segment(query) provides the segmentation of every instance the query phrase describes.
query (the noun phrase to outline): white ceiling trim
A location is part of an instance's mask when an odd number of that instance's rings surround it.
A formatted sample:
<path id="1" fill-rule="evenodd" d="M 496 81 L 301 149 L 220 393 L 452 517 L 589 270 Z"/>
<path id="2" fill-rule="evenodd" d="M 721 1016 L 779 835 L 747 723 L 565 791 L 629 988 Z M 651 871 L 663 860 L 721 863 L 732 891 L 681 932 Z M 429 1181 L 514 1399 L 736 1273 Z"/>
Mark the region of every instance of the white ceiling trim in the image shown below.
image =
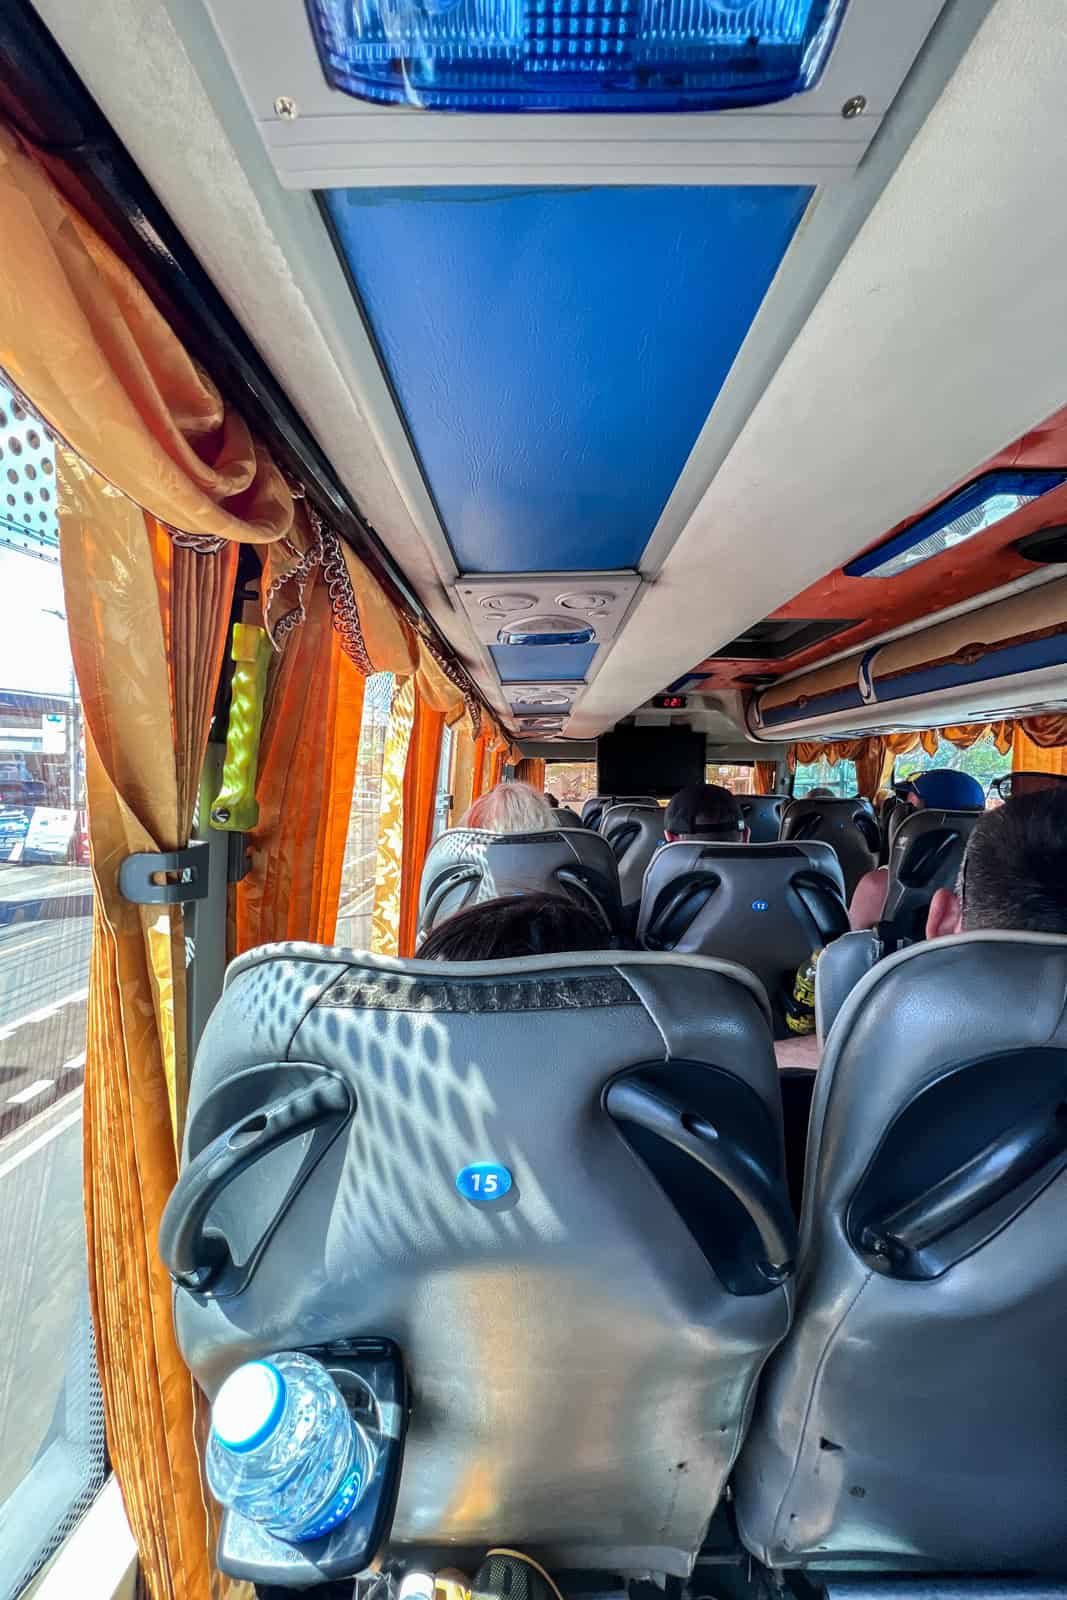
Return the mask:
<path id="1" fill-rule="evenodd" d="M 574 738 L 593 735 L 851 556 L 1062 405 L 1067 367 L 1067 210 L 1053 199 L 1067 191 L 1067 37 L 1061 0 L 998 0 L 750 417 L 568 728 Z"/>

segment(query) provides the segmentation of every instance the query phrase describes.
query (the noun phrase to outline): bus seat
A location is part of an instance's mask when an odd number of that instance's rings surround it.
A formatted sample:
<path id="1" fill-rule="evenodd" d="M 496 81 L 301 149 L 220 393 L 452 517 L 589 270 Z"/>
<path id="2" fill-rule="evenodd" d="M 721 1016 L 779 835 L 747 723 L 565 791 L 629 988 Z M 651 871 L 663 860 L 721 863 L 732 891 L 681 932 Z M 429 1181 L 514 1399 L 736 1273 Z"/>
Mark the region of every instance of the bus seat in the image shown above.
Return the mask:
<path id="1" fill-rule="evenodd" d="M 657 804 L 655 798 L 650 796 L 631 796 L 595 795 L 584 801 L 581 814 L 582 825 L 595 831 L 599 829 L 604 814 L 612 805 L 623 803 L 651 806 Z"/>
<path id="2" fill-rule="evenodd" d="M 461 908 L 502 896 L 538 891 L 564 894 L 603 921 L 606 942 L 623 930 L 618 870 L 609 844 L 587 829 L 556 829 L 534 834 L 496 834 L 475 828 L 446 829 L 432 845 L 425 860 L 420 887 L 418 934 L 420 939 Z"/>
<path id="3" fill-rule="evenodd" d="M 982 811 L 917 809 L 909 808 L 908 813 L 894 822 L 888 868 L 888 887 L 879 933 L 890 951 L 903 942 L 915 942 L 924 938 L 928 910 L 935 891 L 942 887 L 955 889 L 967 840 Z"/>
<path id="4" fill-rule="evenodd" d="M 880 849 L 880 834 L 869 803 L 862 799 L 833 799 L 816 797 L 790 801 L 784 812 L 780 836 L 782 841 L 817 840 L 831 844 L 838 855 L 844 876 L 846 899 L 850 899 L 859 879 L 878 864 Z"/>
<path id="5" fill-rule="evenodd" d="M 824 1045 L 834 1021 L 854 988 L 884 956 L 885 948 L 879 936 L 872 930 L 859 930 L 844 934 L 825 949 L 816 969 L 815 1000 L 817 1032 L 820 1043 Z"/>
<path id="6" fill-rule="evenodd" d="M 556 809 L 557 826 L 563 828 L 577 828 L 583 826 L 580 816 L 571 807 L 561 806 Z"/>
<path id="7" fill-rule="evenodd" d="M 645 872 L 656 851 L 664 842 L 664 811 L 658 805 L 623 803 L 609 807 L 602 816 L 599 832 L 608 843 L 617 862 L 624 915 L 631 930 L 636 923 Z"/>
<path id="8" fill-rule="evenodd" d="M 756 844 L 776 842 L 779 838 L 782 818 L 785 808 L 790 803 L 787 795 L 752 795 L 744 794 L 737 796 L 749 835 L 749 842 Z"/>
<path id="9" fill-rule="evenodd" d="M 750 974 L 720 962 L 620 952 L 475 964 L 418 963 L 300 945 L 273 945 L 238 959 L 203 1037 L 192 1074 L 182 1169 L 160 1236 L 166 1265 L 179 1276 L 174 1317 L 184 1360 L 210 1396 L 241 1360 L 359 1335 L 393 1338 L 405 1356 L 413 1400 L 390 1552 L 408 1563 L 433 1548 L 473 1571 L 487 1546 L 519 1546 L 551 1569 L 648 1570 L 687 1575 L 737 1454 L 763 1362 L 788 1329 L 790 1262 L 796 1242 L 783 1171 L 781 1103 L 765 998 Z M 502 1199 L 485 1206 L 463 1197 L 456 1176 L 486 1161 L 513 1181 Z M 199 1204 L 208 1167 L 216 1187 L 207 1211 Z M 210 1167 L 223 1148 L 234 1153 L 227 1172 Z"/>
<path id="10" fill-rule="evenodd" d="M 786 1037 L 785 1003 L 793 987 L 798 966 L 814 951 L 848 930 L 841 866 L 831 845 L 799 840 L 788 844 L 719 844 L 694 839 L 672 842 L 657 852 L 646 874 L 637 930 L 638 942 L 643 948 L 702 954 L 741 963 L 760 978 L 771 1001 L 776 1037 Z"/>
<path id="11" fill-rule="evenodd" d="M 1067 1287 L 1067 1010 L 1067 937 L 985 932 L 932 941 L 892 955 L 861 981 L 839 1014 L 817 1075 L 808 1147 L 794 1328 L 766 1371 L 734 1483 L 739 1527 L 748 1550 L 774 1569 L 807 1566 L 979 1573 L 1067 1571 L 1067 1527 L 1062 1504 L 1067 1465 L 1067 1346 L 1061 1334 Z"/>

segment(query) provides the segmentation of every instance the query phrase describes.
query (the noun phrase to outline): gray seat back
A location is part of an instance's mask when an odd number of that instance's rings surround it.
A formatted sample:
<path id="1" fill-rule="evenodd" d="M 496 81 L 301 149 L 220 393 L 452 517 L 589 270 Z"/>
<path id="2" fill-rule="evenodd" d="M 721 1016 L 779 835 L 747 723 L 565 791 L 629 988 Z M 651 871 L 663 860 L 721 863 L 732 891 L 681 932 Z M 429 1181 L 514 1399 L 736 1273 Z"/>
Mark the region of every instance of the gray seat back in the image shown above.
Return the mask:
<path id="1" fill-rule="evenodd" d="M 1067 1528 L 1061 1496 L 1067 1469 L 1067 1343 L 1062 1336 L 1067 1290 L 1067 1123 L 1063 1111 L 1067 1080 L 1067 938 L 984 933 L 934 941 L 890 956 L 863 979 L 837 1016 L 817 1078 L 807 1153 L 796 1320 L 791 1336 L 767 1369 L 735 1483 L 739 1527 L 750 1550 L 772 1567 L 845 1564 L 966 1572 L 1067 1571 Z"/>
<path id="2" fill-rule="evenodd" d="M 293 1127 L 293 1137 L 238 1175 L 214 1201 L 205 1226 L 224 1262 L 204 1292 L 176 1290 L 176 1324 L 183 1357 L 210 1396 L 241 1360 L 358 1335 L 392 1337 L 404 1351 L 413 1405 L 390 1549 L 402 1559 L 447 1546 L 454 1562 L 477 1564 L 487 1545 L 519 1546 L 549 1567 L 688 1572 L 741 1441 L 760 1368 L 789 1325 L 788 1267 L 770 1257 L 795 1250 L 782 1169 L 781 1103 L 764 997 L 748 973 L 718 962 L 624 953 L 471 964 L 404 962 L 300 945 L 269 947 L 238 960 L 203 1037 L 193 1072 L 177 1212 L 196 1185 L 198 1156 L 278 1103 L 327 1081 L 349 1107 L 338 1128 Z M 456 1176 L 479 1161 L 502 1164 L 514 1181 L 504 1200 L 485 1207 L 462 1197 Z"/>
<path id="3" fill-rule="evenodd" d="M 768 795 L 745 795 L 737 796 L 749 835 L 749 842 L 755 844 L 776 842 L 779 838 L 783 814 L 789 802 L 788 796 L 774 794 Z"/>
<path id="4" fill-rule="evenodd" d="M 496 834 L 477 829 L 451 829 L 441 834 L 428 851 L 421 878 L 418 929 L 419 939 L 461 908 L 503 896 L 539 891 L 563 894 L 604 921 L 606 939 L 621 930 L 622 914 L 617 866 L 610 847 L 600 836 L 585 829 L 557 829 L 535 834 Z"/>
<path id="5" fill-rule="evenodd" d="M 583 826 L 580 816 L 570 807 L 561 806 L 556 809 L 557 826 L 564 828 L 577 828 Z"/>
<path id="6" fill-rule="evenodd" d="M 860 797 L 853 799 L 806 798 L 791 801 L 784 812 L 780 836 L 783 841 L 802 840 L 818 840 L 832 845 L 838 856 L 844 876 L 846 899 L 850 898 L 860 878 L 879 864 L 880 834 L 869 803 Z"/>
<path id="7" fill-rule="evenodd" d="M 927 915 L 933 895 L 938 888 L 956 888 L 968 836 L 983 812 L 977 811 L 917 810 L 909 807 L 908 814 L 894 822 L 888 866 L 888 890 L 878 932 L 889 950 L 903 943 L 924 939 Z"/>
<path id="8" fill-rule="evenodd" d="M 617 862 L 624 913 L 631 922 L 635 921 L 641 897 L 645 871 L 657 850 L 664 842 L 663 826 L 665 813 L 658 805 L 623 803 L 609 807 L 601 819 L 600 832 L 610 847 Z"/>
<path id="9" fill-rule="evenodd" d="M 618 803 L 627 803 L 643 805 L 656 805 L 655 798 L 650 796 L 597 795 L 591 797 L 584 802 L 581 814 L 581 823 L 588 828 L 597 830 L 607 809 Z"/>
<path id="10" fill-rule="evenodd" d="M 738 962 L 758 976 L 771 1001 L 776 1036 L 785 1036 L 785 1003 L 792 990 L 798 966 L 816 949 L 848 930 L 841 868 L 831 845 L 806 841 L 766 845 L 720 844 L 695 839 L 670 843 L 657 852 L 646 873 L 637 931 L 638 942 L 645 948 L 707 955 Z"/>

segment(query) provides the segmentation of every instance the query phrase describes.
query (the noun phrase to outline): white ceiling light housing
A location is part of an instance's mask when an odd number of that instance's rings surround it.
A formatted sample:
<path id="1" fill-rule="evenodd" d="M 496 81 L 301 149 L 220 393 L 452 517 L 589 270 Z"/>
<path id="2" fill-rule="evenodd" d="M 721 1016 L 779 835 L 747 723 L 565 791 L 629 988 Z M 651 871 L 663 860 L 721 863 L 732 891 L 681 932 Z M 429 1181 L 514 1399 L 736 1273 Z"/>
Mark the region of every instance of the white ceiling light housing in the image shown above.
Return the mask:
<path id="1" fill-rule="evenodd" d="M 455 585 L 454 597 L 459 609 L 466 615 L 480 643 L 487 647 L 510 641 L 502 636 L 509 633 L 511 643 L 522 642 L 522 635 L 552 633 L 559 635 L 592 629 L 592 642 L 601 645 L 613 638 L 634 599 L 642 580 L 633 572 L 604 573 L 477 575 L 462 576 Z M 529 676 L 536 681 L 536 667 Z"/>
<path id="2" fill-rule="evenodd" d="M 207 0 L 208 9 L 282 186 L 293 189 L 462 184 L 699 184 L 704 183 L 819 184 L 849 177 L 858 166 L 944 4 L 944 0 L 850 0 L 828 60 L 814 88 L 774 105 L 727 111 L 665 114 L 472 112 L 441 114 L 429 110 L 364 103 L 328 86 L 305 7 L 290 0 L 259 0 L 256 5 Z"/>

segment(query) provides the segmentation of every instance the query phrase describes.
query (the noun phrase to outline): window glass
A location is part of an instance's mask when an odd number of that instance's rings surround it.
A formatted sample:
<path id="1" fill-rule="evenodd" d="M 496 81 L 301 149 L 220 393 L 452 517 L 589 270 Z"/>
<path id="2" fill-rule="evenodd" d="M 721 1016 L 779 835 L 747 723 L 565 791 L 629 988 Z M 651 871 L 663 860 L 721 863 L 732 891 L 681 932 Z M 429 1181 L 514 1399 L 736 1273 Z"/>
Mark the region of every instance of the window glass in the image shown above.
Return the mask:
<path id="1" fill-rule="evenodd" d="M 383 763 L 393 688 L 393 674 L 379 673 L 366 678 L 358 755 L 342 879 L 336 938 L 337 945 L 361 949 L 370 947 Z"/>
<path id="2" fill-rule="evenodd" d="M 107 1476 L 102 1407 L 89 1315 L 82 1191 L 82 1110 L 92 895 L 85 813 L 82 720 L 70 655 L 59 564 L 53 452 L 40 425 L 0 383 L 0 1328 L 0 1600 L 15 1597 L 67 1535 Z"/>
<path id="3" fill-rule="evenodd" d="M 898 756 L 894 761 L 893 782 L 902 782 L 932 768 L 964 771 L 978 780 L 986 791 L 988 809 L 1001 803 L 991 783 L 1012 770 L 1012 755 L 1010 750 L 1002 755 L 996 749 L 990 733 L 966 750 L 940 739 L 933 757 L 921 748 L 906 755 Z"/>
<path id="4" fill-rule="evenodd" d="M 705 769 L 705 782 L 722 786 L 735 794 L 751 794 L 755 792 L 754 781 L 754 766 L 750 763 L 707 763 Z"/>
<path id="5" fill-rule="evenodd" d="M 443 730 L 438 770 L 432 836 L 433 841 L 449 826 L 452 805 L 451 782 L 452 754 L 454 741 L 452 728 L 446 725 Z"/>
<path id="6" fill-rule="evenodd" d="M 795 798 L 804 798 L 814 789 L 826 789 L 836 798 L 852 798 L 858 794 L 856 767 L 852 760 L 839 760 L 832 764 L 823 759 L 811 763 L 798 764 L 795 773 L 792 793 Z"/>
<path id="7" fill-rule="evenodd" d="M 580 811 L 585 801 L 598 793 L 597 782 L 597 766 L 595 761 L 565 762 L 551 761 L 547 764 L 545 786 L 547 791 L 555 795 L 561 805 Z"/>

